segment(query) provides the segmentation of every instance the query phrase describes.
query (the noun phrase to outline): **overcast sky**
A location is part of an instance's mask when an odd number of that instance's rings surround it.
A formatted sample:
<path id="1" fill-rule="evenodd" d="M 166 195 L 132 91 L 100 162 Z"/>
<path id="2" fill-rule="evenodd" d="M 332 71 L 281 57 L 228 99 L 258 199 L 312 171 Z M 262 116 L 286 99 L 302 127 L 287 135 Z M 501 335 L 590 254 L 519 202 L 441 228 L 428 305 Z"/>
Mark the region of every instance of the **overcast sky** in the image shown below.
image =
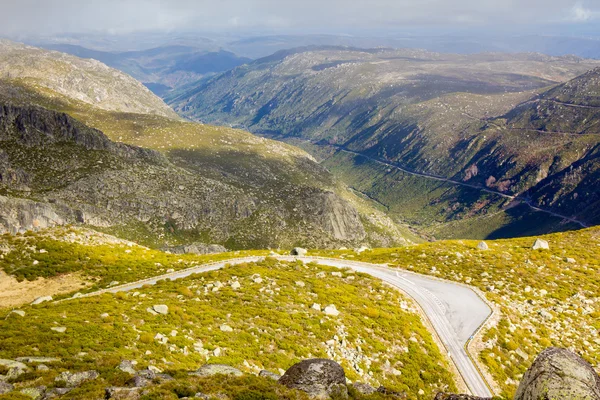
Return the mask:
<path id="1" fill-rule="evenodd" d="M 305 29 L 313 33 L 318 32 L 372 30 L 418 28 L 501 28 L 517 32 L 531 27 L 552 24 L 589 25 L 600 22 L 600 0 L 300 0 L 54 0 L 0 0 L 0 35 L 8 36 L 23 35 L 45 35 L 49 34 L 98 31 L 118 33 L 125 33 L 147 30 L 169 30 L 186 29 L 230 31 L 261 30 L 297 31 Z"/>

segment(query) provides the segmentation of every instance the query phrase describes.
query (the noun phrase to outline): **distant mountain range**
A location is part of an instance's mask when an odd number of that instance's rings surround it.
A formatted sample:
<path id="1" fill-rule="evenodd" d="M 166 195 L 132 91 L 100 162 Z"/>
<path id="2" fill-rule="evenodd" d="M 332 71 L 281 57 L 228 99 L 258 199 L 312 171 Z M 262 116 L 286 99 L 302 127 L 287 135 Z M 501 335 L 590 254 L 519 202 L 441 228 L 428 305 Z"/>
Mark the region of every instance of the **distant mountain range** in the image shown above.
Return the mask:
<path id="1" fill-rule="evenodd" d="M 262 134 L 300 145 L 323 159 L 323 164 L 353 188 L 381 204 L 395 218 L 416 225 L 438 237 L 500 237 L 600 223 L 596 195 L 595 160 L 598 149 L 597 68 L 600 62 L 572 57 L 554 57 L 537 54 L 497 54 L 457 55 L 411 50 L 366 50 L 335 47 L 310 47 L 280 52 L 176 92 L 166 99 L 181 115 L 203 121 L 243 127 Z M 556 85 L 582 75 L 560 87 Z"/>

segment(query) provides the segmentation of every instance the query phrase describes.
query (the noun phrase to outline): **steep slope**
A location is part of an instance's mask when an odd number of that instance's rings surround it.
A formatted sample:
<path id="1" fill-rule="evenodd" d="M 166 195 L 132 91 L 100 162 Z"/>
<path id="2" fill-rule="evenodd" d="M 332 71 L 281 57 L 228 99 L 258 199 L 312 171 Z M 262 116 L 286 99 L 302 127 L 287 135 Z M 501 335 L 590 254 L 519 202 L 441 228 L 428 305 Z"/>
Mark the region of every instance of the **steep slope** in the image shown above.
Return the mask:
<path id="1" fill-rule="evenodd" d="M 330 174 L 303 151 L 288 145 L 257 137 L 243 131 L 207 126 L 151 114 L 128 113 L 101 109 L 78 99 L 76 93 L 69 97 L 25 79 L 0 80 L 0 100 L 19 109 L 28 109 L 33 104 L 70 115 L 86 125 L 100 130 L 112 139 L 155 150 L 169 168 L 164 170 L 149 167 L 122 173 L 96 175 L 74 174 L 70 186 L 59 193 L 54 193 L 63 185 L 62 176 L 39 190 L 52 192 L 72 209 L 91 207 L 86 219 L 61 218 L 45 224 L 73 222 L 101 226 L 110 232 L 156 246 L 196 242 L 225 244 L 228 248 L 258 248 L 288 245 L 323 246 L 402 243 L 405 232 L 373 207 L 369 201 L 360 199 L 334 180 Z M 15 111 L 15 116 L 7 117 L 9 129 L 27 133 L 33 126 L 47 136 L 54 131 L 54 123 L 34 121 L 36 117 L 54 119 L 43 114 L 26 117 Z M 31 167 L 37 168 L 37 180 L 44 181 L 46 172 L 40 163 L 41 155 L 38 159 L 22 160 L 15 166 L 12 159 L 7 162 L 7 168 L 21 171 Z M 54 159 L 62 170 L 77 151 L 65 149 Z M 32 229 L 32 218 L 10 230 Z M 43 143 L 35 150 L 41 154 L 46 150 Z"/>
<path id="2" fill-rule="evenodd" d="M 35 86 L 52 90 L 62 96 L 80 101 L 103 110 L 151 114 L 173 118 L 177 118 L 173 111 L 141 84 L 126 74 L 110 68 L 96 60 L 86 60 L 56 52 L 44 50 L 0 39 L 0 77 L 4 79 L 22 79 Z"/>
<path id="3" fill-rule="evenodd" d="M 514 197 L 522 194 L 549 175 L 558 173 L 587 155 L 598 142 L 598 137 L 551 134 L 513 129 L 499 115 L 504 115 L 549 87 L 572 78 L 598 65 L 596 61 L 528 54 L 517 55 L 485 54 L 465 56 L 431 53 L 414 50 L 365 50 L 333 48 L 306 48 L 277 53 L 204 82 L 167 99 L 182 115 L 205 121 L 243 126 L 254 131 L 299 145 L 303 141 L 309 141 L 302 147 L 324 158 L 324 164 L 351 186 L 383 204 L 394 218 L 412 223 L 438 236 L 465 234 L 470 237 L 514 235 L 536 220 L 540 211 L 527 206 L 515 207 Z M 547 223 L 539 226 L 540 232 L 576 226 L 568 219 L 578 214 L 568 214 L 566 221 L 556 215 L 546 214 Z M 485 219 L 484 229 L 470 230 L 475 224 L 465 221 L 464 228 L 457 229 L 456 221 Z M 390 177 L 395 170 L 409 177 Z"/>

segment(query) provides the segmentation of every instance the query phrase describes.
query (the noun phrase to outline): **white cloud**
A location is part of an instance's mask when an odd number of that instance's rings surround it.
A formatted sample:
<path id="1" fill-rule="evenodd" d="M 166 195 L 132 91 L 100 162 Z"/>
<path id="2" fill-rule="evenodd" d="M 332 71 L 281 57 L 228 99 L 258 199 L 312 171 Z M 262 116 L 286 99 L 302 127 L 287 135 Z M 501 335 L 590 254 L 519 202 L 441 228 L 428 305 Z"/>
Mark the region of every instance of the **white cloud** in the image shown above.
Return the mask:
<path id="1" fill-rule="evenodd" d="M 578 4 L 574 5 L 571 11 L 572 20 L 578 22 L 586 22 L 592 19 L 593 18 L 595 13 L 592 10 L 585 7 L 580 3 L 576 3 Z"/>

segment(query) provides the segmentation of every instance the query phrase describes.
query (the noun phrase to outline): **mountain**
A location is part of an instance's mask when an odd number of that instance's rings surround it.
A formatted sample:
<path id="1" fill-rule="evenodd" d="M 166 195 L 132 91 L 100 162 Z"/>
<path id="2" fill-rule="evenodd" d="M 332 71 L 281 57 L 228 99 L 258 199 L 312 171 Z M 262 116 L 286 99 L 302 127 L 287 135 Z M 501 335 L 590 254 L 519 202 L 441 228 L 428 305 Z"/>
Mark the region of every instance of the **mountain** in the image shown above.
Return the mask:
<path id="1" fill-rule="evenodd" d="M 133 79 L 98 63 L 27 47 L 27 56 L 41 71 L 35 81 L 26 77 L 29 71 L 3 65 L 12 71 L 12 79 L 0 79 L 0 100 L 5 108 L 3 119 L 3 164 L 6 176 L 2 185 L 6 199 L 2 209 L 4 230 L 12 232 L 70 223 L 83 224 L 157 247 L 194 243 L 221 244 L 231 249 L 275 247 L 290 245 L 318 246 L 357 245 L 364 243 L 398 243 L 404 240 L 401 230 L 366 200 L 359 198 L 338 182 L 308 154 L 294 147 L 254 136 L 247 132 L 192 123 L 158 114 L 167 106 L 137 83 L 140 96 L 116 94 L 97 104 L 79 92 L 79 88 L 99 87 L 112 76 L 127 83 Z M 133 113 L 129 99 L 140 99 L 147 95 L 157 108 L 146 113 Z M 53 91 L 56 64 L 60 66 L 63 76 L 79 75 L 76 86 L 65 85 Z M 22 65 L 22 45 L 15 45 L 10 53 L 4 44 L 5 61 Z M 115 141 L 137 146 L 133 156 L 124 157 L 120 146 Z M 103 143 L 99 148 L 82 146 L 77 137 L 87 137 L 93 143 Z M 114 111 L 122 102 L 128 102 L 124 110 Z M 135 154 L 150 154 L 151 158 L 141 158 Z M 55 64 L 56 58 L 70 62 Z M 94 70 L 83 69 L 90 63 Z"/>
<path id="2" fill-rule="evenodd" d="M 382 205 L 393 218 L 404 221 L 438 237 L 502 237 L 546 232 L 577 227 L 598 221 L 593 206 L 580 199 L 572 202 L 571 210 L 561 217 L 566 209 L 540 203 L 530 204 L 529 190 L 549 176 L 561 173 L 592 153 L 598 137 L 556 134 L 514 129 L 505 120 L 516 107 L 597 66 L 599 62 L 571 57 L 552 57 L 539 54 L 500 54 L 452 55 L 413 50 L 374 49 L 370 50 L 329 47 L 312 47 L 283 51 L 190 86 L 169 96 L 166 100 L 183 116 L 207 122 L 240 127 L 301 146 L 322 159 L 322 163 L 350 186 Z"/>
<path id="3" fill-rule="evenodd" d="M 79 57 L 97 60 L 109 66 L 124 72 L 142 82 L 157 95 L 163 95 L 172 89 L 188 83 L 194 82 L 203 77 L 226 71 L 251 61 L 249 58 L 239 57 L 228 51 L 221 50 L 209 51 L 190 46 L 175 45 L 165 46 L 138 51 L 116 52 L 101 51 L 70 44 L 45 44 L 44 48 L 70 54 Z"/>

